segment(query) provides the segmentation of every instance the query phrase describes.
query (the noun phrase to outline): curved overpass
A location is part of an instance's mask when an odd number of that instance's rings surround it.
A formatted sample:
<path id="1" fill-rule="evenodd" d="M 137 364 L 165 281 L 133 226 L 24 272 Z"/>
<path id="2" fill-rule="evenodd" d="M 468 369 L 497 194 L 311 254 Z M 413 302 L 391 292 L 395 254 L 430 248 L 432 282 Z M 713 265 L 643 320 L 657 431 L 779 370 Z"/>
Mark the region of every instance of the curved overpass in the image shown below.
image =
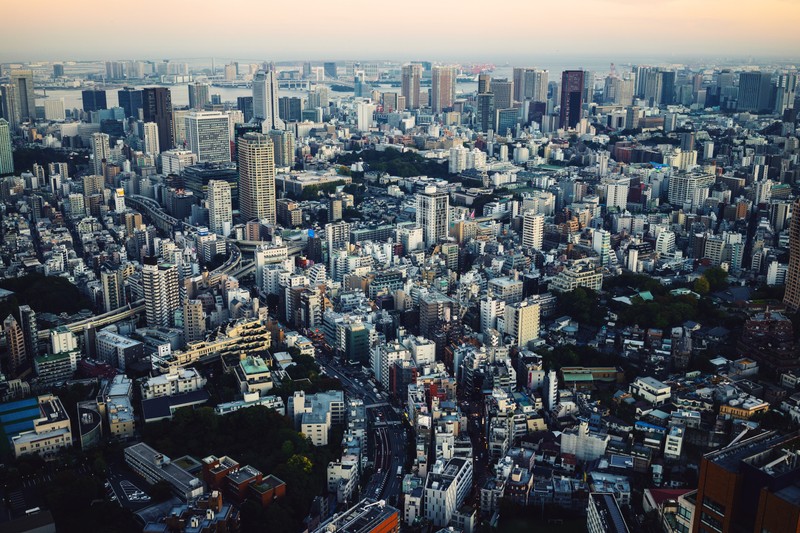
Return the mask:
<path id="1" fill-rule="evenodd" d="M 68 324 L 65 326 L 73 333 L 79 333 L 83 331 L 85 326 L 92 325 L 96 328 L 102 327 L 125 319 L 146 311 L 145 310 L 144 300 L 138 300 L 118 309 L 102 314 Z M 38 336 L 39 340 L 44 340 L 49 339 L 50 329 L 38 330 Z"/>

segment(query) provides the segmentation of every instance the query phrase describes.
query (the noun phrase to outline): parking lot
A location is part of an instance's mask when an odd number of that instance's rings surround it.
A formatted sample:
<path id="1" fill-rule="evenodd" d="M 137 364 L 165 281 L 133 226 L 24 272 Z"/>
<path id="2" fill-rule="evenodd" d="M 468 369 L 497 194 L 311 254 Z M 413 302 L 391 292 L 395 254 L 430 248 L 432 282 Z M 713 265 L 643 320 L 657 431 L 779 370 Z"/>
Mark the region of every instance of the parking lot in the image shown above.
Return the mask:
<path id="1" fill-rule="evenodd" d="M 150 504 L 150 498 L 144 489 L 147 485 L 142 481 L 135 480 L 126 472 L 113 468 L 109 468 L 107 481 L 105 483 L 106 494 L 110 501 L 114 501 L 127 508 L 136 511 Z"/>

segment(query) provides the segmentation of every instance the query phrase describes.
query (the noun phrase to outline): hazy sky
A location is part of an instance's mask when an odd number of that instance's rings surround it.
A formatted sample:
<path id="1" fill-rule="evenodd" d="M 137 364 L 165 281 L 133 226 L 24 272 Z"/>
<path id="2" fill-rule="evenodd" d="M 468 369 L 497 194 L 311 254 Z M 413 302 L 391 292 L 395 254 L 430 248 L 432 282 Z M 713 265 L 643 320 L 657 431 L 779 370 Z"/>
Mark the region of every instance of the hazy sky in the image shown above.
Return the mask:
<path id="1" fill-rule="evenodd" d="M 363 0 L 137 0 L 128 3 L 109 0 L 4 1 L 3 16 L 7 22 L 0 33 L 0 61 L 31 60 L 189 58 L 211 57 L 284 60 L 293 59 L 417 59 L 503 62 L 531 58 L 585 54 L 613 58 L 650 56 L 666 59 L 690 56 L 719 57 L 771 56 L 785 58 L 800 55 L 800 0 L 458 0 L 402 0 L 394 3 Z"/>

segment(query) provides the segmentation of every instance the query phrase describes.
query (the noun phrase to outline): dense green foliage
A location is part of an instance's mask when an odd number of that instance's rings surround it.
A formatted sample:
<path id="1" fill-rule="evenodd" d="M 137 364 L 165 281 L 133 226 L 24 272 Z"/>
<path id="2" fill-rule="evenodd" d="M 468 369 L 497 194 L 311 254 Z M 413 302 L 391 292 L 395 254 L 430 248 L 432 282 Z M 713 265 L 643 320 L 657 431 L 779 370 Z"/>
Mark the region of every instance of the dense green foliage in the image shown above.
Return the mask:
<path id="1" fill-rule="evenodd" d="M 314 496 L 321 495 L 324 489 L 328 462 L 338 456 L 340 441 L 333 436 L 329 447 L 316 447 L 300 433 L 295 431 L 289 419 L 267 408 L 253 407 L 222 416 L 216 415 L 211 408 L 180 409 L 172 420 L 145 425 L 143 435 L 145 441 L 168 456 L 175 457 L 187 454 L 200 458 L 213 454 L 231 456 L 241 464 L 249 464 L 265 474 L 273 474 L 287 483 L 287 496 L 263 510 L 256 506 L 249 505 L 242 508 L 242 531 L 261 531 L 268 522 L 271 529 L 283 531 L 301 530 L 301 521 L 307 514 Z"/>
<path id="2" fill-rule="evenodd" d="M 558 316 L 568 315 L 581 324 L 600 326 L 603 323 L 605 314 L 600 305 L 598 296 L 596 292 L 590 289 L 579 287 L 574 290 L 558 294 L 557 300 L 556 313 Z"/>
<path id="3" fill-rule="evenodd" d="M 448 167 L 446 163 L 439 163 L 434 160 L 427 159 L 414 152 L 402 152 L 392 149 L 388 149 L 384 151 L 365 150 L 355 153 L 344 154 L 338 158 L 337 163 L 345 165 L 350 165 L 361 160 L 369 166 L 367 170 L 385 172 L 393 176 L 406 177 L 425 175 L 430 177 L 449 178 Z"/>
<path id="4" fill-rule="evenodd" d="M 59 314 L 63 312 L 70 314 L 77 312 L 83 309 L 92 309 L 92 303 L 81 294 L 78 288 L 65 278 L 54 276 L 44 276 L 40 274 L 30 274 L 23 277 L 8 279 L 0 281 L 0 287 L 16 293 L 0 304 L 0 315 L 3 319 L 13 312 L 14 316 L 18 318 L 18 306 L 27 304 L 38 313 L 50 313 Z"/>

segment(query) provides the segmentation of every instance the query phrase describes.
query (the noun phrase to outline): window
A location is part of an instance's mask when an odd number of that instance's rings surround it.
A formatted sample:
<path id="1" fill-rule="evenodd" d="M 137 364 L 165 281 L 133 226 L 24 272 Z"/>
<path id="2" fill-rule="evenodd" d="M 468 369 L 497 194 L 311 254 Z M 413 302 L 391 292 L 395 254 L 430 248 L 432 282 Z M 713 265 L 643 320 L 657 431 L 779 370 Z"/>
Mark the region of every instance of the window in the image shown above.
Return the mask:
<path id="1" fill-rule="evenodd" d="M 701 513 L 701 522 L 711 528 L 715 531 L 721 532 L 723 525 L 721 521 L 705 512 Z"/>
<path id="2" fill-rule="evenodd" d="M 724 517 L 725 511 L 725 506 L 706 496 L 704 496 L 703 501 L 703 506 L 708 509 Z"/>

